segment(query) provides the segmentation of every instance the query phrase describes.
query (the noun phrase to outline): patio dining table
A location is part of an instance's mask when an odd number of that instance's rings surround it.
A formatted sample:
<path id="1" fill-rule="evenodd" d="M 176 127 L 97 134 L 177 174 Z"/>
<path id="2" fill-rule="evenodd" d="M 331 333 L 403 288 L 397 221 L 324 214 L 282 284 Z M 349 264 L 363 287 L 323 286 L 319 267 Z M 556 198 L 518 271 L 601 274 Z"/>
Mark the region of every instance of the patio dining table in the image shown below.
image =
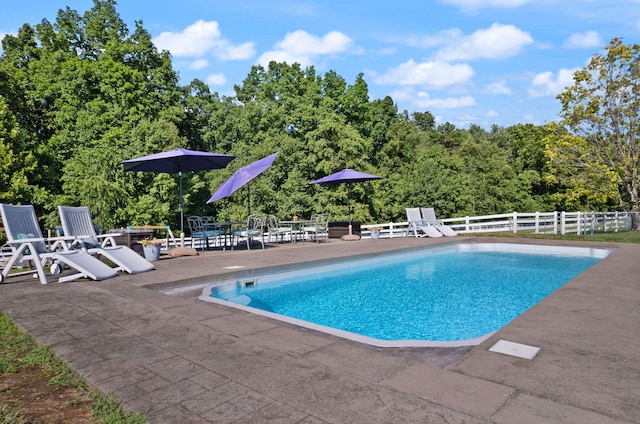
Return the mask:
<path id="1" fill-rule="evenodd" d="M 294 244 L 298 240 L 298 236 L 302 236 L 301 241 L 304 241 L 304 234 L 302 230 L 303 227 L 311 224 L 313 222 L 310 220 L 303 220 L 297 219 L 299 220 L 287 220 L 279 221 L 281 225 L 291 226 L 292 230 L 291 235 L 291 240 Z"/>

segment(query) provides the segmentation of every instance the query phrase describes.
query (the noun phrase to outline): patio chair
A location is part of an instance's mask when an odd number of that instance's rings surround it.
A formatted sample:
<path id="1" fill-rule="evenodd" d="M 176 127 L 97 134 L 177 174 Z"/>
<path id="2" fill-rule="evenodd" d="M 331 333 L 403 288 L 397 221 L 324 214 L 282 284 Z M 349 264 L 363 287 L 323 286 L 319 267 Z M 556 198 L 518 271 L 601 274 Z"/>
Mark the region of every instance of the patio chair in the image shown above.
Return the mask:
<path id="1" fill-rule="evenodd" d="M 311 223 L 307 226 L 303 227 L 303 231 L 305 235 L 305 238 L 313 239 L 317 242 L 319 242 L 320 237 L 325 237 L 328 241 L 328 229 L 329 215 L 327 214 L 320 213 L 316 214 L 312 214 L 310 219 Z"/>
<path id="2" fill-rule="evenodd" d="M 263 249 L 265 248 L 264 243 L 264 229 L 266 220 L 266 216 L 262 215 L 250 215 L 247 220 L 247 224 L 244 229 L 233 232 L 234 237 L 241 238 L 245 240 L 248 250 L 250 250 L 251 244 L 255 238 L 261 243 Z"/>
<path id="3" fill-rule="evenodd" d="M 285 236 L 289 235 L 290 240 L 292 240 L 292 232 L 293 230 L 291 226 L 281 226 L 276 216 L 272 215 L 268 215 L 266 218 L 266 223 L 268 238 L 268 242 L 271 242 L 271 237 L 274 236 L 277 244 L 279 238 L 281 242 L 284 242 Z"/>
<path id="4" fill-rule="evenodd" d="M 199 245 L 202 246 L 202 250 L 208 249 L 211 241 L 216 241 L 220 236 L 224 235 L 224 231 L 218 228 L 216 228 L 204 218 L 200 216 L 189 216 L 187 219 L 192 241 L 192 248 L 195 248 L 195 244 L 197 239 L 203 240 Z"/>
<path id="5" fill-rule="evenodd" d="M 445 236 L 457 236 L 458 234 L 450 227 L 446 225 L 441 221 L 437 220 L 436 217 L 434 208 L 421 208 L 422 215 L 422 219 L 427 223 L 433 226 L 440 232 Z"/>
<path id="6" fill-rule="evenodd" d="M 50 266 L 50 274 L 61 274 L 58 278 L 59 283 L 81 278 L 90 278 L 94 280 L 103 280 L 114 276 L 118 273 L 102 261 L 81 250 L 69 250 L 67 242 L 74 239 L 69 237 L 57 237 L 46 239 L 42 236 L 33 205 L 16 205 L 0 204 L 0 211 L 7 238 L 7 244 L 11 247 L 12 255 L 0 273 L 0 282 L 7 278 L 12 268 L 16 265 L 26 263 L 29 268 L 29 272 L 35 271 L 34 277 L 40 278 L 41 284 L 47 284 L 49 279 L 45 272 L 45 266 Z M 65 264 L 74 271 L 69 274 L 62 274 Z"/>
<path id="7" fill-rule="evenodd" d="M 97 234 L 92 220 L 89 208 L 85 206 L 76 207 L 62 206 L 58 206 L 58 209 L 64 235 L 73 238 L 69 248 L 79 248 L 93 255 L 103 256 L 116 265 L 115 270 L 120 271 L 124 271 L 130 274 L 144 272 L 154 269 L 153 264 L 128 247 L 123 245 L 117 245 L 114 238 L 118 233 L 101 234 Z"/>
<path id="8" fill-rule="evenodd" d="M 414 237 L 422 237 L 426 236 L 431 237 L 441 237 L 444 235 L 434 227 L 425 222 L 422 218 L 420 208 L 406 208 L 407 220 L 409 225 L 405 234 L 405 236 L 410 235 L 412 232 Z"/>

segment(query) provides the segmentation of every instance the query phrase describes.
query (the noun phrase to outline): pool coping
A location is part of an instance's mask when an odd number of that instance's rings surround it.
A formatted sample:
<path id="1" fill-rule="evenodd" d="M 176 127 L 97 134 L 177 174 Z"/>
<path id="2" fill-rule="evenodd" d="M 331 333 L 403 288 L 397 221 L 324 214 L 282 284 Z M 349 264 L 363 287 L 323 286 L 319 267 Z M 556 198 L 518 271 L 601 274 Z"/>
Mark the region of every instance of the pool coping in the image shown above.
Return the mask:
<path id="1" fill-rule="evenodd" d="M 230 307 L 302 327 L 373 346 L 386 348 L 397 347 L 453 347 L 476 346 L 495 334 L 498 330 L 489 332 L 474 338 L 445 341 L 413 339 L 397 339 L 389 340 L 372 337 L 277 313 L 215 297 L 211 294 L 213 289 L 217 287 L 244 284 L 245 279 L 254 281 L 261 278 L 273 279 L 275 275 L 285 274 L 281 278 L 291 278 L 288 274 L 317 269 L 327 265 L 345 265 L 350 261 L 369 261 L 377 256 L 343 259 L 332 264 L 322 263 L 296 267 L 285 271 L 256 272 L 252 271 L 245 271 L 238 276 L 213 281 L 203 284 L 199 283 L 190 287 L 196 290 L 202 289 L 202 293 L 197 299 Z M 582 246 L 575 247 L 555 246 L 518 243 L 516 253 L 547 254 L 568 254 L 574 256 L 587 256 L 602 259 L 610 254 L 611 250 Z M 448 251 L 466 252 L 473 251 L 509 252 L 508 243 L 492 242 L 469 242 L 462 239 L 455 239 L 448 243 L 424 248 L 419 250 L 430 253 Z M 403 250 L 402 254 L 411 253 L 417 253 L 417 249 Z M 378 255 L 385 256 L 398 254 L 398 250 Z M 175 288 L 161 291 L 168 294 L 176 293 Z"/>

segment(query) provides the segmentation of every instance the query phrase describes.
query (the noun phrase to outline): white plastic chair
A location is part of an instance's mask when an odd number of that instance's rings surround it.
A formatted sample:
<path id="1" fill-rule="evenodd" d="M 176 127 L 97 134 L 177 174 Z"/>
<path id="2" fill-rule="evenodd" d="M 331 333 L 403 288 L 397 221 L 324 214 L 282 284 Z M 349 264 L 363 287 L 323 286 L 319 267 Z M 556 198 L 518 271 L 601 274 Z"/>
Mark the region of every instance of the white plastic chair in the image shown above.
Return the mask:
<path id="1" fill-rule="evenodd" d="M 421 212 L 419 208 L 406 208 L 407 220 L 409 224 L 406 235 L 413 233 L 413 237 L 422 237 L 426 236 L 431 237 L 441 237 L 444 235 L 435 228 L 427 223 L 422 219 Z"/>
<path id="2" fill-rule="evenodd" d="M 37 273 L 33 276 L 40 279 L 41 284 L 47 284 L 48 280 L 44 267 L 50 265 L 51 274 L 61 273 L 65 264 L 76 271 L 72 273 L 60 276 L 57 281 L 62 282 L 84 277 L 96 280 L 101 280 L 115 276 L 117 272 L 102 261 L 81 250 L 69 250 L 67 243 L 74 239 L 69 237 L 57 237 L 46 239 L 42 236 L 33 205 L 16 205 L 0 204 L 0 212 L 7 237 L 7 244 L 11 247 L 12 255 L 0 275 L 0 282 L 7 278 L 12 267 L 19 263 L 25 263 Z"/>
<path id="3" fill-rule="evenodd" d="M 144 272 L 154 269 L 154 265 L 127 246 L 121 245 L 117 245 L 113 237 L 117 235 L 112 233 L 101 235 L 97 234 L 92 220 L 89 208 L 85 206 L 76 207 L 60 206 L 58 208 L 64 235 L 73 238 L 71 247 L 75 246 L 93 255 L 101 255 L 107 258 L 116 265 L 115 271 L 124 271 L 130 274 Z"/>
<path id="4" fill-rule="evenodd" d="M 457 236 L 458 234 L 450 227 L 446 225 L 441 221 L 437 220 L 436 217 L 434 208 L 425 208 L 421 208 L 422 218 L 426 223 L 433 226 L 440 232 L 445 236 Z"/>

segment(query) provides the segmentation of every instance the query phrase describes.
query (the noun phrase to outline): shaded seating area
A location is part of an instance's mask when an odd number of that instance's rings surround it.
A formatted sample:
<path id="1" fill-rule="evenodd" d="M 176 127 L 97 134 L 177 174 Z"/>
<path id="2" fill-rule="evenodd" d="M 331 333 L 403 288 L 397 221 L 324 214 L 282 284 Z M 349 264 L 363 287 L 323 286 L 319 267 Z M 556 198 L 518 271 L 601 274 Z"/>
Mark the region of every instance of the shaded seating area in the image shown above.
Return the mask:
<path id="1" fill-rule="evenodd" d="M 25 267 L 29 273 L 35 272 L 34 277 L 39 278 L 41 284 L 47 284 L 50 279 L 56 276 L 59 282 L 65 282 L 80 278 L 90 278 L 94 280 L 102 280 L 115 276 L 117 271 L 95 257 L 82 250 L 69 250 L 69 244 L 75 239 L 71 237 L 57 237 L 45 239 L 40 229 L 34 207 L 30 205 L 16 205 L 0 204 L 0 212 L 7 237 L 7 243 L 11 249 L 12 255 L 0 274 L 0 283 L 6 279 L 14 266 L 20 265 Z M 49 269 L 50 275 L 45 272 L 45 266 Z M 70 272 L 64 270 L 68 267 Z"/>
<path id="2" fill-rule="evenodd" d="M 272 214 L 252 214 L 243 222 L 232 221 L 228 218 L 220 222 L 210 217 L 198 216 L 189 216 L 187 220 L 189 227 L 191 239 L 190 241 L 191 247 L 202 251 L 212 248 L 232 249 L 239 247 L 252 250 L 258 242 L 263 250 L 270 243 L 280 243 L 302 241 L 318 241 L 329 238 L 329 215 L 322 213 L 311 214 L 311 219 L 304 219 L 289 221 L 282 221 Z"/>
<path id="3" fill-rule="evenodd" d="M 114 237 L 118 235 L 117 233 L 97 234 L 91 216 L 89 208 L 85 206 L 76 207 L 64 206 L 58 206 L 58 209 L 64 235 L 71 238 L 69 249 L 78 248 L 93 255 L 103 256 L 116 265 L 115 270 L 126 272 L 130 274 L 149 271 L 155 268 L 152 264 L 129 247 L 116 244 Z"/>

